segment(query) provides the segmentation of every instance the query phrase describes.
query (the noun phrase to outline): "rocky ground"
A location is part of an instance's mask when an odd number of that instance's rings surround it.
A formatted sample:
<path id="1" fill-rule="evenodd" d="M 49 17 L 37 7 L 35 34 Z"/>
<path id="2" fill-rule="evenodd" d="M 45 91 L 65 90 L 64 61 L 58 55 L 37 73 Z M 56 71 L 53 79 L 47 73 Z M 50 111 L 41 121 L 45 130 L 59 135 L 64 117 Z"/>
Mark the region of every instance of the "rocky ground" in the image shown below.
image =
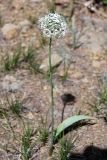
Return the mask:
<path id="1" fill-rule="evenodd" d="M 37 137 L 37 130 L 39 125 L 41 125 L 41 117 L 45 118 L 50 106 L 50 88 L 48 80 L 48 75 L 45 74 L 48 69 L 47 57 L 48 59 L 48 40 L 43 38 L 37 24 L 37 20 L 44 15 L 48 13 L 49 7 L 49 2 L 41 0 L 0 0 L 0 58 L 1 62 L 0 69 L 0 107 L 8 111 L 5 117 L 4 114 L 0 114 L 0 160 L 18 160 L 22 159 L 21 152 L 21 137 L 23 134 L 23 122 L 31 127 L 35 133 L 31 138 L 31 142 L 35 144 L 31 152 L 30 160 L 41 160 L 48 159 L 47 151 L 49 146 L 48 145 L 40 147 Z M 75 3 L 75 13 L 76 45 L 74 50 L 72 46 L 74 33 L 69 32 L 64 38 L 53 40 L 52 54 L 52 65 L 55 66 L 55 71 L 53 77 L 54 84 L 55 112 L 55 127 L 61 122 L 61 114 L 63 106 L 61 99 L 61 95 L 65 93 L 70 93 L 75 96 L 76 100 L 74 104 L 65 106 L 64 119 L 75 114 L 83 114 L 92 116 L 96 118 L 94 125 L 87 125 L 68 133 L 68 137 L 71 141 L 76 137 L 74 152 L 82 153 L 86 147 L 92 145 L 103 149 L 107 149 L 107 96 L 105 101 L 103 101 L 101 105 L 96 107 L 96 103 L 101 99 L 102 90 L 107 87 L 107 15 L 106 17 L 107 9 L 100 6 L 99 11 L 98 9 L 93 12 L 88 9 L 85 0 L 81 0 L 83 1 Z M 56 0 L 56 8 L 57 12 L 65 16 L 69 24 L 71 31 L 71 22 L 69 22 L 70 12 L 71 14 L 71 8 L 69 0 Z M 11 110 L 8 110 L 11 100 L 16 100 L 17 98 L 22 104 L 21 118 L 13 114 Z M 12 57 L 19 50 L 21 54 L 17 65 L 10 69 L 6 66 L 7 58 Z M 33 61 L 25 60 L 23 53 L 27 54 L 29 46 L 32 46 L 34 54 Z M 68 68 L 68 75 L 65 80 L 63 80 L 64 70 L 64 59 Z M 50 118 L 48 114 L 48 122 L 50 122 Z M 47 123 L 47 127 L 51 124 Z M 107 95 L 107 89 L 105 94 Z M 94 158 L 89 160 L 95 160 Z"/>

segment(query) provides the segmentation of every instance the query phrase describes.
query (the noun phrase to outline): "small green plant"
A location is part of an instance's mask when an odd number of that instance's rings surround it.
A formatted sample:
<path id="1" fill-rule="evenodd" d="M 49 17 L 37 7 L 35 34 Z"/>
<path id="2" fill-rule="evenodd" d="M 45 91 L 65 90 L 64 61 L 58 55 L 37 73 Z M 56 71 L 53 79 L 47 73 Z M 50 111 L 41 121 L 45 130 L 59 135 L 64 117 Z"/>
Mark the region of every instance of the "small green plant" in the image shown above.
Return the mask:
<path id="1" fill-rule="evenodd" d="M 40 140 L 43 144 L 44 146 L 45 144 L 46 143 L 48 139 L 49 133 L 47 126 L 47 113 L 46 115 L 46 119 L 44 119 L 41 115 L 41 122 L 38 129 L 38 136 L 39 142 Z"/>
<path id="2" fill-rule="evenodd" d="M 96 102 L 92 104 L 88 104 L 91 106 L 92 112 L 94 112 L 99 113 L 100 109 L 99 108 L 99 104 L 100 106 L 99 102 L 96 101 Z"/>
<path id="3" fill-rule="evenodd" d="M 12 56 L 10 55 L 6 55 L 5 59 L 4 57 L 4 63 L 3 61 L 4 65 L 3 66 L 5 67 L 3 67 L 5 71 L 10 71 L 15 69 L 19 66 L 21 57 L 21 48 L 18 48 Z"/>
<path id="4" fill-rule="evenodd" d="M 40 66 L 37 61 L 38 61 L 37 58 L 36 50 L 34 49 L 32 45 L 29 45 L 26 51 L 23 55 L 23 61 L 27 63 L 28 64 L 28 68 L 29 68 L 31 72 L 36 73 L 42 73 L 39 68 Z"/>
<path id="5" fill-rule="evenodd" d="M 99 103 L 101 104 L 105 104 L 103 103 L 107 102 L 107 87 L 106 86 L 102 88 L 99 96 Z"/>
<path id="6" fill-rule="evenodd" d="M 107 87 L 106 86 L 102 86 L 104 87 L 101 87 L 100 92 L 98 97 L 93 104 L 88 104 L 91 106 L 92 112 L 96 112 L 98 114 L 102 113 L 102 110 L 104 110 L 104 107 L 101 107 L 104 105 L 105 107 L 105 105 L 107 101 Z"/>
<path id="7" fill-rule="evenodd" d="M 29 45 L 25 53 L 24 54 L 23 61 L 30 63 L 33 61 L 34 61 L 35 55 L 35 49 L 31 46 L 33 45 Z"/>
<path id="8" fill-rule="evenodd" d="M 39 127 L 38 131 L 38 135 L 39 139 L 43 144 L 44 146 L 45 144 L 46 143 L 48 139 L 49 133 L 46 127 L 44 126 L 40 126 L 42 127 Z"/>
<path id="9" fill-rule="evenodd" d="M 5 117 L 3 116 L 6 115 L 6 110 L 4 108 L 0 107 L 0 118 L 1 118 Z"/>
<path id="10" fill-rule="evenodd" d="M 69 143 L 71 142 L 66 139 L 62 138 L 60 142 L 60 146 L 59 155 L 59 160 L 68 160 L 68 155 L 69 155 L 72 148 L 73 148 L 73 144 Z"/>
<path id="11" fill-rule="evenodd" d="M 15 139 L 13 140 L 18 140 L 16 136 L 15 132 L 11 124 L 9 117 L 10 113 L 9 115 L 10 108 L 9 107 L 10 105 L 9 100 L 7 96 L 8 95 L 4 95 L 6 96 L 6 100 L 8 101 L 4 102 L 3 100 L 2 104 L 0 100 L 0 118 L 6 119 L 5 120 L 5 122 L 4 127 L 9 130 L 9 132 L 13 135 L 11 136 Z"/>
<path id="12" fill-rule="evenodd" d="M 15 100 L 11 100 L 11 102 L 9 102 L 9 107 L 13 114 L 17 115 L 18 117 L 22 116 L 20 115 L 22 110 L 23 105 L 21 101 L 17 99 Z"/>
<path id="13" fill-rule="evenodd" d="M 103 4 L 107 5 L 107 0 L 102 0 Z"/>
<path id="14" fill-rule="evenodd" d="M 63 66 L 64 74 L 61 76 L 62 82 L 66 81 L 68 77 L 68 72 L 70 67 L 71 61 L 70 62 L 70 57 L 68 57 L 68 56 L 65 52 L 65 55 L 63 57 Z"/>
<path id="15" fill-rule="evenodd" d="M 0 12 L 0 27 L 2 27 L 4 23 L 3 18 Z"/>
<path id="16" fill-rule="evenodd" d="M 5 108 L 2 107 L 5 105 L 1 104 L 0 109 L 0 118 L 1 118 L 5 119 L 5 123 L 6 121 L 5 125 L 9 130 L 11 132 L 14 139 L 17 139 L 14 131 L 12 126 L 11 125 L 10 120 L 9 122 L 8 114 L 9 110 Z"/>
<path id="17" fill-rule="evenodd" d="M 30 152 L 31 140 L 32 130 L 28 127 L 30 126 L 28 126 L 24 128 L 24 131 L 22 137 L 22 145 L 21 149 L 23 160 L 29 160 L 30 156 Z"/>

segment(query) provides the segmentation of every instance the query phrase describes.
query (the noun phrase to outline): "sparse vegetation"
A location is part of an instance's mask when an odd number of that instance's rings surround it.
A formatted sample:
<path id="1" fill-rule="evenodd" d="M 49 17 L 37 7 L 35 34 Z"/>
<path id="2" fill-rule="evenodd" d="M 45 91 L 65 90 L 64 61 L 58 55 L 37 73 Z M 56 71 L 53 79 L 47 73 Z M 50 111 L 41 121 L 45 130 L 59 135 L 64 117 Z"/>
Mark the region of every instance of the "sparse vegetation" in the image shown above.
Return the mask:
<path id="1" fill-rule="evenodd" d="M 29 45 L 27 49 L 28 50 L 25 50 L 20 46 L 21 47 L 17 49 L 14 54 L 10 56 L 11 55 L 7 55 L 4 57 L 4 61 L 2 62 L 3 64 L 4 71 L 8 71 L 8 72 L 16 69 L 21 66 L 22 63 L 25 62 L 25 64 L 29 70 L 33 73 L 42 73 L 40 69 L 39 70 L 40 64 L 38 62 L 36 50 L 32 47 L 34 46 Z"/>
<path id="2" fill-rule="evenodd" d="M 0 118 L 3 118 L 6 113 L 5 109 L 1 107 L 0 108 Z"/>
<path id="3" fill-rule="evenodd" d="M 9 103 L 10 110 L 11 110 L 13 114 L 17 115 L 19 118 L 23 107 L 22 102 L 20 100 L 16 99 L 17 100 L 11 100 L 10 105 Z"/>
<path id="4" fill-rule="evenodd" d="M 68 155 L 69 157 L 70 152 L 73 148 L 74 146 L 73 145 L 69 140 L 62 138 L 60 142 L 60 146 L 59 155 L 59 160 L 68 160 Z"/>
<path id="5" fill-rule="evenodd" d="M 68 55 L 67 56 L 65 52 L 65 56 L 63 58 L 63 65 L 64 75 L 61 76 L 62 82 L 66 81 L 67 80 L 69 76 L 68 72 L 71 64 L 70 60 L 70 56 L 69 58 L 67 57 Z"/>
<path id="6" fill-rule="evenodd" d="M 107 86 L 101 86 L 100 89 L 99 95 L 93 104 L 90 104 L 92 111 L 92 112 L 96 112 L 98 115 L 101 114 L 102 114 L 103 110 L 106 110 L 103 108 L 106 104 L 107 100 Z M 105 115 L 103 115 L 101 116 L 105 117 Z"/>
<path id="7" fill-rule="evenodd" d="M 99 96 L 99 103 L 102 104 L 103 102 L 103 105 L 106 101 L 107 103 L 107 87 L 106 86 L 102 88 Z"/>
<path id="8" fill-rule="evenodd" d="M 40 126 L 38 130 L 38 139 L 41 140 L 39 141 L 43 143 L 44 146 L 45 144 L 48 140 L 49 133 L 47 128 L 45 127 L 47 126 Z"/>
<path id="9" fill-rule="evenodd" d="M 30 152 L 31 138 L 32 131 L 29 127 L 28 125 L 27 127 L 25 127 L 23 132 L 22 139 L 22 144 L 21 151 L 23 160 L 29 160 L 30 156 Z"/>
<path id="10" fill-rule="evenodd" d="M 100 103 L 96 102 L 92 104 L 90 104 L 92 109 L 92 113 L 93 112 L 99 113 L 100 109 L 99 108 L 99 104 Z"/>
<path id="11" fill-rule="evenodd" d="M 10 71 L 16 69 L 19 65 L 21 61 L 21 56 L 22 52 L 21 47 L 20 45 L 13 54 L 14 55 L 11 55 L 7 54 L 6 57 L 4 57 L 3 65 L 4 71 Z"/>
<path id="12" fill-rule="evenodd" d="M 24 56 L 23 60 L 28 64 L 28 68 L 29 68 L 31 72 L 36 73 L 41 73 L 41 72 L 39 68 L 40 66 L 38 62 L 36 50 L 32 47 L 34 46 L 29 45 L 31 46 L 28 46 L 28 47 L 25 53 L 24 52 Z"/>
<path id="13" fill-rule="evenodd" d="M 40 143 L 41 141 L 44 146 L 48 140 L 49 135 L 49 131 L 47 125 L 47 116 L 45 120 L 42 116 L 41 118 L 41 122 L 38 128 L 38 141 L 39 139 Z"/>
<path id="14" fill-rule="evenodd" d="M 26 51 L 25 53 L 24 51 L 24 61 L 30 63 L 33 61 L 34 61 L 35 56 L 36 52 L 34 48 L 32 47 L 34 46 L 29 45 Z"/>

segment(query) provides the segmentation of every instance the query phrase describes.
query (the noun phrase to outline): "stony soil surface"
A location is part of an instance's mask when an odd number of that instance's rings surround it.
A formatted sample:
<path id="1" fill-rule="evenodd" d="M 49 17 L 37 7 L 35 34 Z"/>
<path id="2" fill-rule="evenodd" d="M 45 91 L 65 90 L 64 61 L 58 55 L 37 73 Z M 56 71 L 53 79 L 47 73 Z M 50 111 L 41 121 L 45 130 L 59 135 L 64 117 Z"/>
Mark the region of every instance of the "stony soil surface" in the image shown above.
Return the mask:
<path id="1" fill-rule="evenodd" d="M 68 117 L 79 113 L 93 116 L 95 118 L 95 124 L 91 125 L 86 125 L 71 132 L 69 132 L 67 136 L 72 140 L 76 136 L 78 137 L 75 143 L 74 152 L 82 153 L 85 147 L 92 145 L 101 148 L 107 148 L 107 122 L 104 121 L 104 117 L 107 118 L 107 103 L 103 104 L 102 110 L 97 113 L 94 111 L 90 104 L 94 104 L 97 101 L 102 85 L 107 86 L 107 17 L 103 16 L 107 13 L 107 10 L 99 9 L 97 13 L 90 13 L 88 9 L 84 6 L 85 0 L 75 4 L 76 30 L 77 43 L 78 47 L 75 49 L 72 48 L 72 34 L 69 32 L 64 38 L 53 40 L 53 66 L 60 64 L 55 70 L 53 77 L 54 82 L 55 114 L 55 127 L 61 122 L 61 113 L 63 106 L 61 99 L 61 95 L 65 93 L 72 93 L 76 98 L 76 102 L 72 105 L 66 105 L 64 116 L 64 120 Z M 26 63 L 22 62 L 18 67 L 13 70 L 8 72 L 3 70 L 4 57 L 8 55 L 13 55 L 20 43 L 24 51 L 31 43 L 35 50 L 35 54 L 38 58 L 38 62 L 45 73 L 47 69 L 48 44 L 48 40 L 44 40 L 38 28 L 37 20 L 48 12 L 49 4 L 42 0 L 0 0 L 0 57 L 1 63 L 0 70 L 0 104 L 8 110 L 7 99 L 15 99 L 17 96 L 23 104 L 23 109 L 21 113 L 21 116 L 24 122 L 36 131 L 41 122 L 41 116 L 45 117 L 49 109 L 50 103 L 50 87 L 46 76 L 40 73 L 34 73 L 28 68 Z M 21 119 L 16 116 L 10 111 L 8 111 L 8 123 L 6 118 L 0 116 L 0 160 L 18 160 L 22 159 L 20 154 L 21 148 L 21 143 L 12 137 L 13 135 L 9 125 L 10 124 L 14 131 L 17 138 L 20 138 L 23 132 L 23 124 Z M 44 147 L 40 148 L 40 144 L 37 140 L 36 134 L 31 138 L 32 143 L 36 142 L 32 150 L 30 160 L 41 160 L 48 159 L 47 151 L 48 149 L 48 144 Z M 68 0 L 61 1 L 57 0 L 57 12 L 65 16 L 68 21 L 70 14 L 70 6 Z M 63 69 L 63 62 L 64 56 L 69 67 L 67 80 L 63 81 L 61 77 L 64 74 Z M 48 114 L 48 122 L 50 122 L 50 117 Z M 105 13 L 103 14 L 97 14 L 99 13 Z"/>

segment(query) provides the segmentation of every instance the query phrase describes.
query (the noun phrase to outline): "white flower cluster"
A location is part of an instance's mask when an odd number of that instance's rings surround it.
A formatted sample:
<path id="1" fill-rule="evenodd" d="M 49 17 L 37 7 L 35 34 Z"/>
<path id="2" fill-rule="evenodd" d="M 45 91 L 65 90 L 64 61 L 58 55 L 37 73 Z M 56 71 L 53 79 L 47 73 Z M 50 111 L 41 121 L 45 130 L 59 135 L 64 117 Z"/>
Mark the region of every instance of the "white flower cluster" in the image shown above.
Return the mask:
<path id="1" fill-rule="evenodd" d="M 65 35 L 67 31 L 67 24 L 63 16 L 60 15 L 56 13 L 49 13 L 49 14 L 39 19 L 39 24 L 40 28 L 42 31 L 44 36 L 47 37 L 52 38 L 50 37 L 55 38 L 55 37 L 57 38 Z"/>

